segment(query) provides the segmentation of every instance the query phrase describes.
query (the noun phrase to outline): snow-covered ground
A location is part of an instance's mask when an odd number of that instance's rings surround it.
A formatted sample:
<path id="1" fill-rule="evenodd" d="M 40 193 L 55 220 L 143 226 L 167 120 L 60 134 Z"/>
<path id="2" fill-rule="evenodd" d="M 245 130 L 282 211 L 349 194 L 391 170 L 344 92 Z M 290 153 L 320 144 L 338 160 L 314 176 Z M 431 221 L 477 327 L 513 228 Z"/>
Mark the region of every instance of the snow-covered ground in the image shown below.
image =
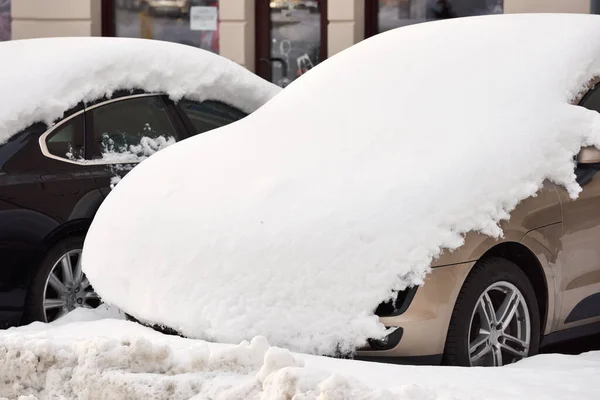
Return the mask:
<path id="1" fill-rule="evenodd" d="M 542 355 L 502 368 L 421 367 L 380 364 L 292 353 L 285 349 L 269 346 L 264 338 L 258 337 L 237 346 L 211 343 L 162 334 L 104 311 L 77 310 L 51 325 L 40 323 L 0 332 L 0 399 L 191 399 L 292 399 L 297 400 L 320 399 L 393 399 L 416 400 L 467 399 L 506 400 L 558 399 L 597 400 L 600 396 L 597 379 L 600 374 L 600 352 L 585 353 L 579 356 Z"/>

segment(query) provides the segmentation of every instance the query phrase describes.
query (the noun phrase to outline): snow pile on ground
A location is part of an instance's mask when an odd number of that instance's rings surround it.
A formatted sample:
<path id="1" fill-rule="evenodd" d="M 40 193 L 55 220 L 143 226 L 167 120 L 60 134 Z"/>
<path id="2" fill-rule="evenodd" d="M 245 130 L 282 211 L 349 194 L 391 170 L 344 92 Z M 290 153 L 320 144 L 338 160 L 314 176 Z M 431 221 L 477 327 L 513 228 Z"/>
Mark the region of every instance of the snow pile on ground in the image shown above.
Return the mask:
<path id="1" fill-rule="evenodd" d="M 123 38 L 87 38 L 51 38 L 9 41 L 0 43 L 0 58 L 2 62 L 2 73 L 0 77 L 0 87 L 5 95 L 0 98 L 0 145 L 7 141 L 10 137 L 34 122 L 43 121 L 49 125 L 62 116 L 64 112 L 83 101 L 91 101 L 124 89 L 141 89 L 148 92 L 167 93 L 174 101 L 183 97 L 199 101 L 210 99 L 227 103 L 249 113 L 257 109 L 278 92 L 280 88 L 260 78 L 234 62 L 209 52 L 188 46 L 159 41 Z M 40 60 L 43 60 L 44 67 L 40 69 Z"/>
<path id="2" fill-rule="evenodd" d="M 108 314 L 85 310 L 67 315 L 70 322 L 46 324 L 40 323 L 0 332 L 0 398 L 15 399 L 26 395 L 29 400 L 54 398 L 73 399 L 232 399 L 255 400 L 364 399 L 441 400 L 460 399 L 553 399 L 576 398 L 580 400 L 597 399 L 598 391 L 595 379 L 600 371 L 600 351 L 579 356 L 540 356 L 506 367 L 492 369 L 480 368 L 417 367 L 377 364 L 292 353 L 285 349 L 270 346 L 264 338 L 258 337 L 238 345 L 222 345 L 164 335 L 131 322 L 97 318 Z"/>
<path id="3" fill-rule="evenodd" d="M 298 79 L 263 107 L 241 121 L 176 144 L 152 156 L 124 178 L 99 209 L 83 248 L 83 268 L 101 297 L 139 319 L 169 326 L 187 336 L 232 343 L 264 334 L 272 344 L 308 353 L 327 354 L 353 351 L 370 337 L 381 338 L 386 331 L 373 313 L 377 305 L 408 285 L 421 284 L 432 260 L 444 249 L 455 249 L 463 244 L 463 233 L 476 230 L 498 238 L 502 233 L 498 225 L 520 201 L 537 193 L 546 178 L 565 186 L 574 198 L 581 189 L 575 180 L 573 159 L 582 145 L 600 145 L 600 114 L 570 104 L 600 71 L 600 15 L 502 15 L 459 19 L 415 25 L 377 35 L 334 56 Z"/>
<path id="4" fill-rule="evenodd" d="M 356 398 L 353 394 L 375 394 L 366 385 L 314 370 L 304 370 L 302 361 L 287 350 L 269 346 L 265 338 L 258 337 L 235 346 L 222 346 L 162 335 L 131 322 L 111 320 L 62 324 L 57 329 L 40 324 L 0 333 L 0 397 L 15 398 L 19 396 L 34 396 L 31 398 L 140 399 L 187 399 L 191 398 L 248 399 L 273 399 L 290 398 L 295 394 L 303 395 L 307 398 L 331 398 L 331 395 Z"/>

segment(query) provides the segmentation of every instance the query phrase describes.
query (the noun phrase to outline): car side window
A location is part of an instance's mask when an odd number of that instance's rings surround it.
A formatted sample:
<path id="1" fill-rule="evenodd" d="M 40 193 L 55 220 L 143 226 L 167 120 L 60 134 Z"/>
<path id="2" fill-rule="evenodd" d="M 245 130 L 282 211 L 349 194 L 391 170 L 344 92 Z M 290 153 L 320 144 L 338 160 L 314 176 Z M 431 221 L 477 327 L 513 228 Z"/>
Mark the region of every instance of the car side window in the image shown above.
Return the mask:
<path id="1" fill-rule="evenodd" d="M 584 96 L 581 101 L 580 105 L 590 110 L 600 112 L 600 85 L 597 85 Z"/>
<path id="2" fill-rule="evenodd" d="M 83 114 L 79 114 L 56 128 L 46 137 L 45 142 L 48 153 L 54 156 L 75 161 L 84 159 L 85 140 L 84 139 L 84 118 Z"/>
<path id="3" fill-rule="evenodd" d="M 182 139 L 171 119 L 166 106 L 160 96 L 142 96 L 113 102 L 93 108 L 88 111 L 91 115 L 93 139 L 92 159 L 100 159 L 109 162 L 136 162 Z"/>
<path id="4" fill-rule="evenodd" d="M 215 101 L 210 101 L 199 102 L 183 99 L 176 104 L 188 117 L 194 129 L 196 134 L 206 132 L 238 120 L 244 118 L 247 114 L 227 104 Z"/>

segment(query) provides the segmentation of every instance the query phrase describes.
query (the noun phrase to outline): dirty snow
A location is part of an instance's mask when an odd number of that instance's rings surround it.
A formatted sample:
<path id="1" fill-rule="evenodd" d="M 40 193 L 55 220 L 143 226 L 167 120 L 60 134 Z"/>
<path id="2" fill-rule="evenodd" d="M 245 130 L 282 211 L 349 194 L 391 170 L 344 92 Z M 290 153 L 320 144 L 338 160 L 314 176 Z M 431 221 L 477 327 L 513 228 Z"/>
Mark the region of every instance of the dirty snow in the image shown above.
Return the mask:
<path id="1" fill-rule="evenodd" d="M 487 368 L 417 367 L 379 364 L 306 355 L 271 346 L 262 336 L 237 345 L 224 345 L 164 335 L 129 321 L 102 318 L 110 314 L 89 310 L 78 310 L 66 316 L 71 321 L 49 324 L 37 323 L 0 332 L 0 398 L 37 400 L 54 398 L 71 399 L 238 399 L 242 400 L 317 399 L 331 399 L 476 400 L 506 400 L 561 399 L 596 400 L 600 392 L 595 382 L 600 369 L 600 352 L 587 353 L 579 356 L 546 355 L 528 359 L 507 367 Z"/>
<path id="2" fill-rule="evenodd" d="M 520 201 L 537 193 L 546 178 L 565 186 L 574 198 L 581 189 L 575 180 L 573 159 L 582 145 L 600 145 L 600 114 L 569 104 L 600 71 L 600 15 L 533 15 L 529 14 L 464 18 L 409 26 L 372 37 L 328 59 L 290 85 L 266 105 L 243 120 L 174 145 L 149 158 L 125 177 L 100 207 L 84 245 L 83 268 L 101 297 L 137 318 L 168 326 L 187 336 L 232 344 L 264 334 L 271 344 L 307 353 L 328 354 L 353 351 L 370 337 L 381 338 L 386 332 L 373 312 L 378 304 L 392 297 L 392 290 L 422 283 L 432 260 L 444 249 L 455 249 L 463 244 L 463 233 L 476 230 L 497 238 L 502 234 L 499 224 Z"/>
<path id="3" fill-rule="evenodd" d="M 191 100 L 203 101 L 207 99 L 219 101 L 232 105 L 248 113 L 253 112 L 278 92 L 280 88 L 260 78 L 232 61 L 209 52 L 188 46 L 160 41 L 123 38 L 46 38 L 0 42 L 0 59 L 2 63 L 2 73 L 0 77 L 0 88 L 9 95 L 0 97 L 0 145 L 7 141 L 10 137 L 31 124 L 40 121 L 50 124 L 62 116 L 64 112 L 83 101 L 91 101 L 124 89 L 142 89 L 148 92 L 166 93 L 175 100 L 185 97 Z M 43 59 L 43 68 L 39 67 Z"/>

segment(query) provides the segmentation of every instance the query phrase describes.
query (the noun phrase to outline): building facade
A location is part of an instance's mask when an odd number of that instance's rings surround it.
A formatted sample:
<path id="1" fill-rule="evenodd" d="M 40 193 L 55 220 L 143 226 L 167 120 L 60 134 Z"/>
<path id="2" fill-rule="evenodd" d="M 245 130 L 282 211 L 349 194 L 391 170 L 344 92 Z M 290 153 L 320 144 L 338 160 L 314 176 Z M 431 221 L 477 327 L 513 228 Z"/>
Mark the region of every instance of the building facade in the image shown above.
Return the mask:
<path id="1" fill-rule="evenodd" d="M 283 86 L 328 57 L 366 38 L 387 30 L 410 24 L 441 19 L 486 14 L 540 12 L 593 13 L 600 12 L 600 0 L 51 0 L 0 0 L 0 40 L 56 36 L 109 36 L 149 38 L 176 42 L 203 48 L 229 58 L 269 80 Z"/>

